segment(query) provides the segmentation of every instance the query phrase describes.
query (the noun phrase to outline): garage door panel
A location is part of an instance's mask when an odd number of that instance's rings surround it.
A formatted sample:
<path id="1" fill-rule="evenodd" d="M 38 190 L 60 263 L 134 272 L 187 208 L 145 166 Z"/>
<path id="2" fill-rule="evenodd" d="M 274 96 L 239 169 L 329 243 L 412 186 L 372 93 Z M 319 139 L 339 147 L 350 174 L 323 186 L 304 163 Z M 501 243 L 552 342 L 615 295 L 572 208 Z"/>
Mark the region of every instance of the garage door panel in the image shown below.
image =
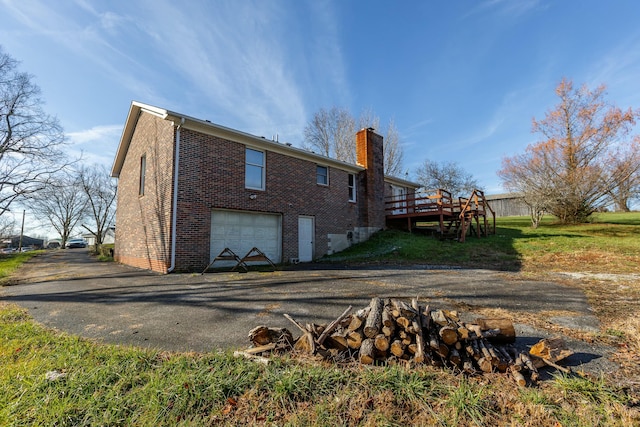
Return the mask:
<path id="1" fill-rule="evenodd" d="M 244 212 L 238 211 L 217 211 L 212 212 L 211 227 L 210 260 L 227 247 L 241 257 L 247 254 L 252 248 L 256 247 L 266 254 L 273 262 L 277 263 L 281 262 L 282 233 L 281 215 Z M 225 263 L 218 261 L 215 266 L 234 265 L 230 262 Z"/>

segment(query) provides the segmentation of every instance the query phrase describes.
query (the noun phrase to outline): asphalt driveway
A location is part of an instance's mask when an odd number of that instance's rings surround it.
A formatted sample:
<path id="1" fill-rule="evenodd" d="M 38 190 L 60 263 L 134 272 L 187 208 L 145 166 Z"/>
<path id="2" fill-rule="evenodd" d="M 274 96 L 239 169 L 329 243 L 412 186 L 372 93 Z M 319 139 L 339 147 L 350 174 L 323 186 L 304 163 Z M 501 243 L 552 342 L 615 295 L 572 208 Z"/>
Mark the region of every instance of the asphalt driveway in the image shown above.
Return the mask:
<path id="1" fill-rule="evenodd" d="M 518 311 L 559 312 L 563 315 L 550 318 L 553 322 L 574 328 L 597 331 L 598 324 L 582 291 L 558 283 L 523 280 L 518 274 L 485 270 L 441 269 L 418 266 L 407 268 L 386 267 L 350 269 L 328 268 L 317 265 L 292 271 L 233 273 L 181 274 L 161 275 L 113 263 L 98 263 L 83 249 L 50 251 L 29 261 L 14 276 L 13 285 L 0 288 L 0 300 L 15 303 L 28 309 L 35 320 L 53 328 L 105 342 L 149 347 L 167 350 L 200 352 L 248 346 L 247 332 L 257 325 L 288 327 L 296 336 L 298 331 L 282 315 L 287 313 L 302 323 L 329 323 L 350 305 L 357 309 L 366 306 L 372 296 L 409 299 L 416 296 L 435 307 L 446 307 L 458 301 L 474 307 L 492 307 Z M 603 350 L 591 349 L 587 344 L 576 342 L 577 351 L 585 357 L 575 363 L 584 363 L 602 356 Z M 537 341 L 545 333 L 520 325 L 515 325 L 519 340 Z"/>

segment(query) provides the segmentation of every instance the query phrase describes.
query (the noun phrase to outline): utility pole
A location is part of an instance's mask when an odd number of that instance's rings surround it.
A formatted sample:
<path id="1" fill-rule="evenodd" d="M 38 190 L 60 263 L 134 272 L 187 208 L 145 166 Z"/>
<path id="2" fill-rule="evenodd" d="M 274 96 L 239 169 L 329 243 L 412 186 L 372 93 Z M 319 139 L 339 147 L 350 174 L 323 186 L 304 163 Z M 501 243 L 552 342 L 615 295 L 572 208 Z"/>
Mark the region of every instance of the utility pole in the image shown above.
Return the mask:
<path id="1" fill-rule="evenodd" d="M 19 241 L 19 245 L 18 252 L 21 253 L 22 251 L 22 243 L 23 239 L 24 229 L 25 216 L 26 210 L 23 210 L 23 215 L 21 228 L 21 232 Z"/>

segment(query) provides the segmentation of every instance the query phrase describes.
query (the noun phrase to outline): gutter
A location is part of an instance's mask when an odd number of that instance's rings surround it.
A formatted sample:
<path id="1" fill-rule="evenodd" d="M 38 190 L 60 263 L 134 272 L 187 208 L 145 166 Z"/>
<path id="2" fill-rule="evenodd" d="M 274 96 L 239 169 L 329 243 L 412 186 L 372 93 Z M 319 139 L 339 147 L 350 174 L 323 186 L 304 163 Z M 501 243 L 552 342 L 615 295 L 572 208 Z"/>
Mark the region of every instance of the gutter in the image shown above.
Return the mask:
<path id="1" fill-rule="evenodd" d="M 179 165 L 180 139 L 181 129 L 185 122 L 185 118 L 181 117 L 180 123 L 177 127 L 176 134 L 176 143 L 175 150 L 174 171 L 173 194 L 172 207 L 171 234 L 170 265 L 166 273 L 170 273 L 175 269 L 176 247 L 177 211 L 178 189 Z"/>

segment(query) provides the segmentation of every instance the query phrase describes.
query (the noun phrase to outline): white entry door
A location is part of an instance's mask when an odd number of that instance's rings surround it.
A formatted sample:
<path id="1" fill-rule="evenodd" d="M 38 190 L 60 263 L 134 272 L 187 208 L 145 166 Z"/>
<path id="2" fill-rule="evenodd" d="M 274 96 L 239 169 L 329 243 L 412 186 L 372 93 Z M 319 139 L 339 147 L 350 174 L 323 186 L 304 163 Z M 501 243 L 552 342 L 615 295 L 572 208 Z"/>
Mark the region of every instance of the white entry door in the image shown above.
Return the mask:
<path id="1" fill-rule="evenodd" d="M 300 262 L 308 262 L 313 260 L 314 244 L 314 238 L 315 234 L 314 229 L 314 218 L 307 216 L 299 216 L 298 225 L 298 257 Z"/>

